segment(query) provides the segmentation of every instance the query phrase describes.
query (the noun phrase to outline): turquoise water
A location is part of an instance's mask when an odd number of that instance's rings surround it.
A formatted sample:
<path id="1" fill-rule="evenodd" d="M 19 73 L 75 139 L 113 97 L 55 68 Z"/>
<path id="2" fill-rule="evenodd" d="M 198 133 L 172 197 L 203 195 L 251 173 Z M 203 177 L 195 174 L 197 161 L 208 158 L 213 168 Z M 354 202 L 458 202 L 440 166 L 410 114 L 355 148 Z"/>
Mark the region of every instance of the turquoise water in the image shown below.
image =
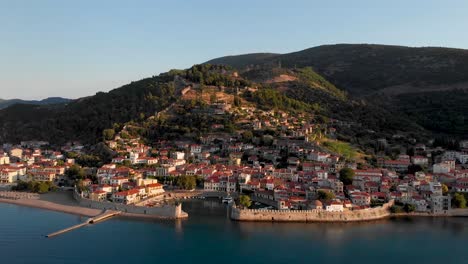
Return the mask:
<path id="1" fill-rule="evenodd" d="M 0 263 L 325 263 L 329 264 L 340 263 L 468 263 L 468 218 L 420 218 L 387 220 L 356 224 L 248 223 L 233 222 L 228 219 L 226 208 L 215 201 L 196 201 L 183 204 L 185 209 L 190 215 L 190 219 L 181 221 L 147 221 L 118 218 L 83 228 L 52 238 L 45 238 L 44 235 L 80 222 L 82 218 L 76 216 L 14 205 L 0 204 Z"/>

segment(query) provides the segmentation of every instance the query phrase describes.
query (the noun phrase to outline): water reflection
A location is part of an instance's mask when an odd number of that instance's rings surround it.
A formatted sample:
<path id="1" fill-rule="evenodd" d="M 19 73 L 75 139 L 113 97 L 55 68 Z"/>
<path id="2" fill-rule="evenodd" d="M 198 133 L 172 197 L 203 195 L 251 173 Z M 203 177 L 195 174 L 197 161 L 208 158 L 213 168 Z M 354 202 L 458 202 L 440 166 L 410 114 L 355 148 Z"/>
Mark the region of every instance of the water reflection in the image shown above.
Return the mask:
<path id="1" fill-rule="evenodd" d="M 369 242 L 376 241 L 383 237 L 391 237 L 397 234 L 417 235 L 421 233 L 438 234 L 443 230 L 457 236 L 468 235 L 468 218 L 443 218 L 421 217 L 404 217 L 392 218 L 374 221 L 346 223 L 283 223 L 261 222 L 237 222 L 229 220 L 229 210 L 227 206 L 216 199 L 214 200 L 192 201 L 186 201 L 183 209 L 189 213 L 189 220 L 183 224 L 195 223 L 201 221 L 214 224 L 222 222 L 225 227 L 233 230 L 232 234 L 237 235 L 242 239 L 248 239 L 260 236 L 265 236 L 272 235 L 286 239 L 292 237 L 307 241 L 313 241 L 318 239 L 330 246 L 341 246 L 358 237 Z"/>
<path id="2" fill-rule="evenodd" d="M 184 220 L 180 219 L 176 219 L 178 220 L 174 220 L 175 231 L 177 235 L 183 235 L 183 228 L 182 221 Z"/>
<path id="3" fill-rule="evenodd" d="M 129 221 L 146 221 L 162 226 L 168 230 L 174 230 L 176 236 L 181 239 L 188 234 L 195 232 L 202 234 L 217 234 L 224 239 L 239 239 L 243 241 L 248 241 L 261 239 L 273 243 L 273 241 L 286 241 L 295 240 L 307 243 L 314 243 L 319 242 L 333 248 L 339 248 L 349 243 L 356 243 L 356 239 L 371 244 L 384 238 L 405 237 L 409 239 L 413 237 L 438 236 L 444 232 L 448 235 L 459 237 L 468 236 L 468 218 L 442 218 L 420 217 L 401 217 L 365 222 L 341 223 L 284 223 L 262 222 L 241 222 L 231 221 L 229 217 L 229 208 L 226 204 L 222 204 L 219 199 L 207 199 L 203 200 L 183 201 L 183 210 L 189 213 L 189 219 L 171 220 L 161 220 L 133 219 Z"/>

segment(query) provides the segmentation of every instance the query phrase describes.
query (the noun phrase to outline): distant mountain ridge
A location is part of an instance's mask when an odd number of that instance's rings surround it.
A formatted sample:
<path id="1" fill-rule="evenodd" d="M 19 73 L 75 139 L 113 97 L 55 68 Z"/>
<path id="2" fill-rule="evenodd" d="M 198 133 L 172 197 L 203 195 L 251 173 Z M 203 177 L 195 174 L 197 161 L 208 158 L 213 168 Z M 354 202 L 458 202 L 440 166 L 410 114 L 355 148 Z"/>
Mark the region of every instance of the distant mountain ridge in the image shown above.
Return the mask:
<path id="1" fill-rule="evenodd" d="M 22 104 L 39 105 L 43 105 L 60 104 L 67 103 L 73 100 L 69 99 L 60 97 L 50 97 L 42 100 L 32 100 L 12 99 L 7 100 L 3 99 L 0 99 L 0 109 L 2 109 L 6 108 L 15 104 Z"/>
<path id="2" fill-rule="evenodd" d="M 458 89 L 461 84 L 468 83 L 468 50 L 451 48 L 425 47 L 420 48 L 399 46 L 368 44 L 338 44 L 334 45 L 324 45 L 286 54 L 249 54 L 216 58 L 206 63 L 229 65 L 242 71 L 257 68 L 269 68 L 273 67 L 296 68 L 311 67 L 318 73 L 340 88 L 355 96 L 363 96 L 388 90 L 393 92 L 404 93 L 416 90 L 420 91 L 421 87 L 428 86 L 433 90 L 448 89 L 451 85 Z"/>

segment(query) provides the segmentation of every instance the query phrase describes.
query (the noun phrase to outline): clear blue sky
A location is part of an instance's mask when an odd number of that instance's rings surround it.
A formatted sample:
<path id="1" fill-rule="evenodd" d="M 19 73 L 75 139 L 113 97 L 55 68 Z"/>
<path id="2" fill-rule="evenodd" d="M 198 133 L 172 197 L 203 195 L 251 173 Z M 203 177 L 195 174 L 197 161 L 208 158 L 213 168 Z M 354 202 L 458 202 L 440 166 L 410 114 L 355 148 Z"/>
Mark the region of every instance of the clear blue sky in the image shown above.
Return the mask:
<path id="1" fill-rule="evenodd" d="M 347 43 L 371 43 L 416 46 L 441 46 L 468 48 L 468 0 L 391 0 L 329 0 L 325 1 L 305 0 L 301 1 L 251 0 L 226 1 L 218 0 L 123 1 L 117 0 L 0 0 L 0 98 L 13 98 L 36 99 L 54 96 L 75 98 L 94 94 L 98 91 L 108 91 L 131 81 L 158 74 L 173 68 L 186 68 L 219 56 L 256 52 L 272 52 L 285 53 L 324 44 Z"/>

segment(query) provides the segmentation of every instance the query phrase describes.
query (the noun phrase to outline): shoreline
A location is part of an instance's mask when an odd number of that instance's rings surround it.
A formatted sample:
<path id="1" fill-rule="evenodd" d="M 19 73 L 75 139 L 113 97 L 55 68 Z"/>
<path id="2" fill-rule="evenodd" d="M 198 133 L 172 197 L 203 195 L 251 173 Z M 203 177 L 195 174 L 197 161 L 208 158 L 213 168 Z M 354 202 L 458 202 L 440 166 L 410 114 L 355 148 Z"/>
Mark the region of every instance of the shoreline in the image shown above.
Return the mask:
<path id="1" fill-rule="evenodd" d="M 438 217 L 436 218 L 445 217 L 468 217 L 468 214 L 465 210 L 463 213 L 457 214 L 456 208 L 454 211 L 453 209 L 450 213 L 444 214 L 440 214 L 422 213 L 424 212 L 417 213 L 419 212 L 413 213 L 400 213 L 390 214 L 389 218 L 390 217 L 398 218 L 403 217 Z"/>
<path id="2" fill-rule="evenodd" d="M 0 203 L 10 204 L 58 212 L 82 216 L 85 217 L 93 217 L 102 213 L 102 210 L 93 208 L 83 207 L 79 205 L 70 205 L 62 204 L 57 202 L 40 199 L 14 199 L 0 198 Z M 445 214 L 414 213 L 403 213 L 384 215 L 370 219 L 362 219 L 359 221 L 363 222 L 380 220 L 392 218 L 417 217 L 468 217 L 468 210 L 460 211 L 462 210 L 453 210 L 452 212 Z M 153 215 L 147 215 L 122 212 L 118 217 L 130 219 L 143 219 L 166 220 L 176 220 L 176 218 Z M 237 222 L 276 222 L 280 223 L 295 222 L 305 222 L 291 219 L 281 219 L 283 220 L 276 219 L 272 221 L 271 218 L 269 220 L 263 219 L 253 219 L 256 217 L 248 219 L 231 219 Z M 318 223 L 322 222 L 330 223 L 357 222 L 355 221 L 343 221 L 339 219 L 334 219 L 335 221 L 331 220 L 325 221 L 309 221 Z M 187 219 L 187 215 L 179 219 Z"/>
<path id="3" fill-rule="evenodd" d="M 84 217 L 94 217 L 98 215 L 102 214 L 102 210 L 78 206 L 74 206 L 64 205 L 47 201 L 42 200 L 30 199 L 8 199 L 0 198 L 0 203 L 9 204 L 51 211 L 69 214 L 76 215 Z M 143 219 L 166 220 L 177 220 L 176 218 L 159 216 L 155 215 L 147 215 L 128 213 L 123 212 L 115 218 L 138 219 Z M 187 219 L 188 216 L 184 217 L 178 219 Z"/>
<path id="4" fill-rule="evenodd" d="M 77 215 L 91 217 L 98 215 L 103 212 L 101 210 L 95 209 L 82 207 L 78 206 L 65 205 L 42 200 L 34 199 L 8 199 L 0 198 L 0 203 L 14 204 L 15 205 L 28 207 L 41 209 L 59 212 Z"/>
<path id="5" fill-rule="evenodd" d="M 58 191 L 59 192 L 54 192 L 45 194 L 41 194 L 36 198 L 29 198 L 9 199 L 0 197 L 0 203 L 10 204 L 52 211 L 76 215 L 86 217 L 94 217 L 103 213 L 103 209 L 99 209 L 82 206 L 74 199 L 71 193 Z M 179 218 L 154 215 L 123 212 L 123 210 L 118 217 L 130 219 L 143 219 L 166 220 L 175 220 Z M 188 218 L 188 214 L 184 213 L 180 219 L 184 219 Z M 19 195 L 22 192 L 18 192 Z"/>

